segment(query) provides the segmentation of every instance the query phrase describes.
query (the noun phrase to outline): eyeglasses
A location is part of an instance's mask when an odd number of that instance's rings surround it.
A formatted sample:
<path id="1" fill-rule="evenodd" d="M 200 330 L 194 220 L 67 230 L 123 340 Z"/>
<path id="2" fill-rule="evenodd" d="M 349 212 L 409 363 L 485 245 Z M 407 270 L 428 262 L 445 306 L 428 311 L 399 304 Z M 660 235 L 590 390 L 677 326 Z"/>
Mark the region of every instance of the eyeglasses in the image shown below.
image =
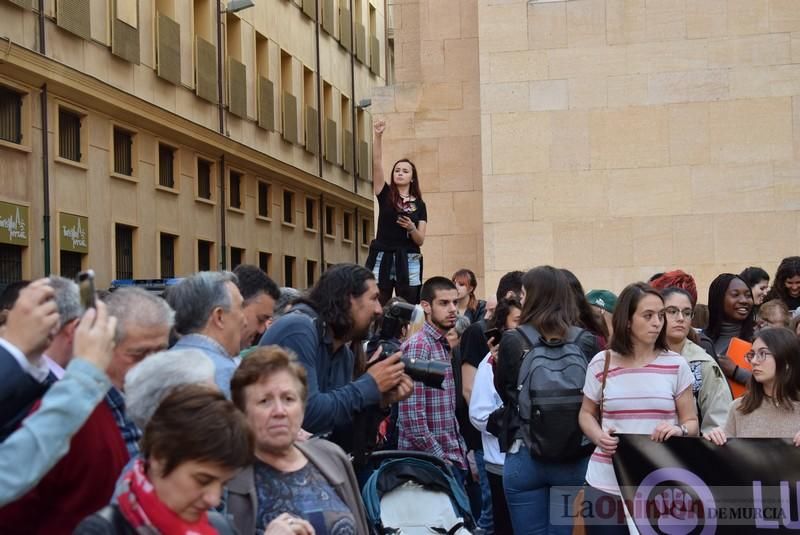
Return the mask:
<path id="1" fill-rule="evenodd" d="M 766 350 L 761 350 L 758 352 L 751 351 L 746 353 L 744 357 L 747 362 L 752 363 L 759 363 L 765 361 L 769 357 L 775 357 L 772 353 Z"/>
<path id="2" fill-rule="evenodd" d="M 679 314 L 685 318 L 690 320 L 693 316 L 694 312 L 692 308 L 680 309 L 673 306 L 669 306 L 664 309 L 666 316 L 672 319 L 676 319 Z"/>

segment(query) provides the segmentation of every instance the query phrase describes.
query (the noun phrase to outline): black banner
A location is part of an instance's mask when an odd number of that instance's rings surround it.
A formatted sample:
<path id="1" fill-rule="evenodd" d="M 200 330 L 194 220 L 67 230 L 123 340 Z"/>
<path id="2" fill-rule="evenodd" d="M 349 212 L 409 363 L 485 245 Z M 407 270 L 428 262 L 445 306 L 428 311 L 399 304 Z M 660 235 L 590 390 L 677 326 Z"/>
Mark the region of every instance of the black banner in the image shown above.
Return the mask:
<path id="1" fill-rule="evenodd" d="M 619 435 L 620 443 L 614 457 L 614 467 L 627 510 L 642 535 L 669 534 L 692 535 L 760 533 L 773 531 L 800 532 L 800 448 L 795 448 L 789 439 L 729 439 L 726 445 L 719 447 L 699 437 L 673 438 L 664 443 L 653 442 L 647 435 Z"/>

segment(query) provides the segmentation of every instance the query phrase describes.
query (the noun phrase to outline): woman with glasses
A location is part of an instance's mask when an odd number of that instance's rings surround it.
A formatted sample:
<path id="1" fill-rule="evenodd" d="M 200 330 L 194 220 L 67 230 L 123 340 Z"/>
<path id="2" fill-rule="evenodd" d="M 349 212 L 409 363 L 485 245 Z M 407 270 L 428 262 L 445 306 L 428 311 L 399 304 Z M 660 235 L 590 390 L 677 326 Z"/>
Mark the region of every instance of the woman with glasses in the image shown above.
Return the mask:
<path id="1" fill-rule="evenodd" d="M 624 522 L 618 524 L 615 519 L 624 517 L 620 491 L 614 471 L 612 458 L 620 441 L 615 435 L 620 433 L 647 434 L 655 441 L 662 442 L 674 436 L 694 436 L 698 434 L 698 423 L 692 390 L 693 378 L 686 360 L 667 348 L 664 302 L 658 291 L 643 283 L 634 283 L 625 288 L 621 294 L 613 315 L 613 333 L 608 350 L 595 355 L 588 366 L 579 423 L 584 433 L 597 446 L 590 459 L 586 475 L 585 499 L 594 506 L 601 505 L 611 514 L 586 519 L 587 532 L 602 534 L 629 533 Z M 606 358 L 610 364 L 605 372 Z M 602 415 L 600 411 L 601 399 L 603 404 Z"/>
<path id="2" fill-rule="evenodd" d="M 693 310 L 690 294 L 685 290 L 673 287 L 662 290 L 661 294 L 664 299 L 666 325 L 666 339 L 669 349 L 682 355 L 688 363 L 693 376 L 692 390 L 696 401 L 701 431 L 705 433 L 717 427 L 724 425 L 732 399 L 731 391 L 721 370 L 712 356 L 703 346 L 698 335 L 691 325 Z"/>
<path id="3" fill-rule="evenodd" d="M 797 337 L 791 330 L 784 328 L 769 328 L 760 331 L 753 344 L 752 350 L 745 357 L 753 367 L 752 377 L 746 393 L 731 405 L 726 424 L 707 433 L 704 437 L 717 445 L 724 445 L 728 437 L 751 438 L 792 438 L 795 446 L 800 446 L 800 385 L 800 342 Z"/>

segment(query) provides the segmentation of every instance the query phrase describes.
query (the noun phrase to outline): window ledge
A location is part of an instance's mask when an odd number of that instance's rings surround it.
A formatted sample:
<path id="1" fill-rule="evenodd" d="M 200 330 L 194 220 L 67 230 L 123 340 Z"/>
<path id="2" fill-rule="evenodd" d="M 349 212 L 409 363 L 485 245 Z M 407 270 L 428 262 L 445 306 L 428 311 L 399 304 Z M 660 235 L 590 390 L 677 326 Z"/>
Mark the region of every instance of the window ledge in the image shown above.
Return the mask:
<path id="1" fill-rule="evenodd" d="M 84 171 L 88 170 L 88 165 L 84 163 L 60 157 L 59 155 L 54 158 L 54 162 L 63 164 L 84 170 Z"/>
<path id="2" fill-rule="evenodd" d="M 160 185 L 156 185 L 155 188 L 158 191 L 162 191 L 166 193 L 169 193 L 173 195 L 179 195 L 180 191 L 181 190 Z"/>
<path id="3" fill-rule="evenodd" d="M 318 230 L 314 228 L 306 227 L 304 228 L 305 232 L 313 234 L 318 234 Z"/>
<path id="4" fill-rule="evenodd" d="M 282 225 L 291 228 L 296 228 L 296 224 L 291 222 L 283 221 L 282 220 Z"/>
<path id="5" fill-rule="evenodd" d="M 326 239 L 331 240 L 335 240 L 336 238 L 336 236 L 331 234 L 325 233 L 324 236 Z"/>
<path id="6" fill-rule="evenodd" d="M 134 176 L 121 174 L 119 173 L 113 172 L 109 174 L 111 178 L 122 180 L 133 183 L 138 184 L 139 180 Z"/>
<path id="7" fill-rule="evenodd" d="M 212 206 L 216 206 L 216 202 L 214 200 L 196 196 L 194 201 L 205 204 Z"/>
<path id="8" fill-rule="evenodd" d="M 0 139 L 0 147 L 8 148 L 11 149 L 26 153 L 32 153 L 32 147 L 26 145 L 14 143 L 10 141 Z"/>
<path id="9" fill-rule="evenodd" d="M 268 216 L 256 215 L 256 220 L 257 220 L 270 223 L 272 222 L 272 218 Z"/>
<path id="10" fill-rule="evenodd" d="M 353 240 L 352 239 L 348 239 L 344 238 L 342 240 L 343 243 L 348 244 L 353 244 Z"/>
<path id="11" fill-rule="evenodd" d="M 246 213 L 243 209 L 230 206 L 228 206 L 227 209 L 228 211 L 242 215 L 243 215 Z"/>

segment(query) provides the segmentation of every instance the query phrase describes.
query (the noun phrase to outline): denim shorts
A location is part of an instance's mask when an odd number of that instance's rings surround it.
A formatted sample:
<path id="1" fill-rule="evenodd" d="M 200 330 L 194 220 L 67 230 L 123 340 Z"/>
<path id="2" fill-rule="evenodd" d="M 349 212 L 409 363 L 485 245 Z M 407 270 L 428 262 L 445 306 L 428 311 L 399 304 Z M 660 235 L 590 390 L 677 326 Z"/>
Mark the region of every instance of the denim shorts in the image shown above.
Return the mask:
<path id="1" fill-rule="evenodd" d="M 407 258 L 409 274 L 409 286 L 419 286 L 422 284 L 421 279 L 421 261 L 422 255 L 419 253 L 408 253 Z M 380 270 L 381 264 L 384 254 L 383 252 L 378 252 L 376 258 L 375 265 L 372 270 L 376 280 L 380 280 Z M 396 270 L 395 265 L 391 267 L 389 280 L 396 281 Z"/>

